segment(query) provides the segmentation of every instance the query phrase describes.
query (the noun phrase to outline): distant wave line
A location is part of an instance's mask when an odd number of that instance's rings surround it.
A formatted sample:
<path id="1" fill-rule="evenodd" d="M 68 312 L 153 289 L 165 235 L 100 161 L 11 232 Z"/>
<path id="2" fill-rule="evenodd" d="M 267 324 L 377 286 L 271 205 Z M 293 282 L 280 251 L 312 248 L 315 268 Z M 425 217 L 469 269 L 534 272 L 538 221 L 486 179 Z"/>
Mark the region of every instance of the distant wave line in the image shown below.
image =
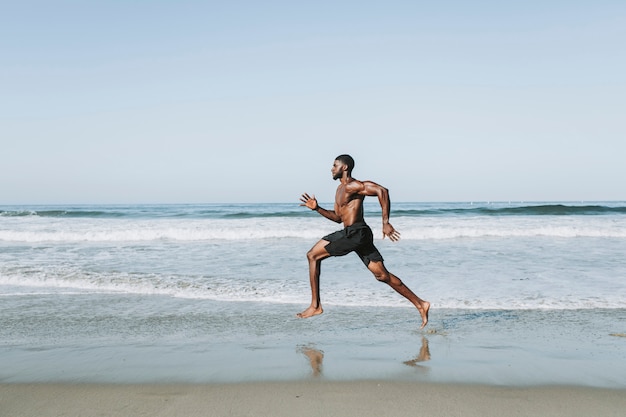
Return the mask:
<path id="1" fill-rule="evenodd" d="M 405 216 L 409 217 L 418 216 L 432 216 L 465 215 L 502 216 L 510 215 L 527 216 L 554 216 L 577 215 L 626 214 L 626 206 L 619 206 L 615 207 L 596 205 L 577 206 L 560 204 L 552 205 L 535 205 L 511 207 L 492 207 L 458 208 L 424 209 L 395 210 L 391 212 L 396 216 Z"/>
<path id="2" fill-rule="evenodd" d="M 201 207 L 190 208 L 165 206 L 149 207 L 136 206 L 125 208 L 113 208 L 109 210 L 87 209 L 86 210 L 69 208 L 65 209 L 18 209 L 0 210 L 0 217 L 27 217 L 31 216 L 49 218 L 175 218 L 206 219 L 242 219 L 265 218 L 307 218 L 317 214 L 311 211 L 285 204 L 275 206 L 262 204 L 256 205 Z M 498 206 L 422 208 L 416 202 L 417 208 L 407 208 L 392 209 L 391 213 L 392 217 L 434 217 L 457 216 L 562 216 L 585 215 L 619 215 L 626 214 L 626 206 L 549 204 L 514 206 L 504 207 Z M 365 211 L 367 215 L 376 215 L 380 213 L 380 208 L 372 209 L 366 205 Z"/>

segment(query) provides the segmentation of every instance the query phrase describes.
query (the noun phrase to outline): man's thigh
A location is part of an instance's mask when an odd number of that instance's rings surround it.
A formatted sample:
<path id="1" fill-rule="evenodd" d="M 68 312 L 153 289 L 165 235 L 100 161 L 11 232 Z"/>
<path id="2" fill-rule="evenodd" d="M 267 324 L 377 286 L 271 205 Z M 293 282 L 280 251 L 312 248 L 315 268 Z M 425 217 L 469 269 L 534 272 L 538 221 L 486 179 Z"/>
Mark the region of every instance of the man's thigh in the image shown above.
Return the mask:
<path id="1" fill-rule="evenodd" d="M 323 239 L 321 239 L 310 249 L 308 253 L 308 257 L 315 260 L 319 260 L 327 258 L 331 256 L 328 252 L 326 248 L 329 242 Z"/>

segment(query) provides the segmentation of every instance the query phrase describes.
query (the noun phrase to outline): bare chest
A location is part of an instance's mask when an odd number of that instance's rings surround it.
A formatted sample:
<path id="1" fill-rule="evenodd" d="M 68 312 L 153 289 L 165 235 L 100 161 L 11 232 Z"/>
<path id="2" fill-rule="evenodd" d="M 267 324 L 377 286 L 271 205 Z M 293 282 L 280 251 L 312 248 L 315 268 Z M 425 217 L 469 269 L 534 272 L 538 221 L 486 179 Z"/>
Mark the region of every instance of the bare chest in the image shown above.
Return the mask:
<path id="1" fill-rule="evenodd" d="M 341 209 L 346 208 L 350 208 L 354 209 L 361 205 L 363 197 L 356 193 L 352 193 L 347 191 L 345 185 L 342 185 L 337 188 L 335 199 L 336 206 Z"/>

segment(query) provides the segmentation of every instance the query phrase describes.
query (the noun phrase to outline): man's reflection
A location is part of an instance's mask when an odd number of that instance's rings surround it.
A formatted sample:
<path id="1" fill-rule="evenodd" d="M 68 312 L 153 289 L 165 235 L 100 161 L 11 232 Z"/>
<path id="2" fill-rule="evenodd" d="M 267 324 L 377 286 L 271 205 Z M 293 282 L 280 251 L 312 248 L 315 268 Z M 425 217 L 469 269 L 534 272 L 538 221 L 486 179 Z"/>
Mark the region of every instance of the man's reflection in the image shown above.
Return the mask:
<path id="1" fill-rule="evenodd" d="M 306 356 L 309 360 L 312 371 L 312 376 L 317 377 L 321 376 L 323 363 L 324 353 L 321 351 L 309 345 L 310 346 L 299 346 L 298 351 Z"/>
<path id="2" fill-rule="evenodd" d="M 429 349 L 428 339 L 422 336 L 422 345 L 419 353 L 414 359 L 407 361 L 403 362 L 404 364 L 415 367 L 422 368 L 426 368 L 422 365 L 419 365 L 420 362 L 425 362 L 430 360 L 431 356 Z"/>
<path id="3" fill-rule="evenodd" d="M 322 374 L 324 352 L 315 348 L 313 345 L 298 346 L 297 351 L 307 357 L 311 368 L 313 377 L 320 377 Z M 404 364 L 424 370 L 429 368 L 419 363 L 429 361 L 431 358 L 428 339 L 426 337 L 422 337 L 422 342 L 420 350 L 417 356 L 410 360 L 403 362 Z"/>

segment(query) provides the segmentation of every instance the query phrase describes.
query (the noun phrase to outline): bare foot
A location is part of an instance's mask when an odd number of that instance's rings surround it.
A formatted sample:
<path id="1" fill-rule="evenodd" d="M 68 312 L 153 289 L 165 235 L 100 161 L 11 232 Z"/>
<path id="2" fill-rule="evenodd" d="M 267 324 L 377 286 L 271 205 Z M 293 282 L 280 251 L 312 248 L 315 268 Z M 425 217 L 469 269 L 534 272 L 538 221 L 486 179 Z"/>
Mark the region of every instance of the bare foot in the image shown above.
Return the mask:
<path id="1" fill-rule="evenodd" d="M 297 317 L 302 318 L 308 318 L 313 316 L 322 314 L 323 310 L 320 305 L 318 308 L 311 306 L 302 312 L 297 314 Z"/>
<path id="2" fill-rule="evenodd" d="M 430 303 L 427 301 L 423 301 L 420 308 L 419 306 L 418 309 L 422 318 L 422 324 L 420 328 L 421 329 L 422 329 L 427 325 L 430 306 Z"/>

